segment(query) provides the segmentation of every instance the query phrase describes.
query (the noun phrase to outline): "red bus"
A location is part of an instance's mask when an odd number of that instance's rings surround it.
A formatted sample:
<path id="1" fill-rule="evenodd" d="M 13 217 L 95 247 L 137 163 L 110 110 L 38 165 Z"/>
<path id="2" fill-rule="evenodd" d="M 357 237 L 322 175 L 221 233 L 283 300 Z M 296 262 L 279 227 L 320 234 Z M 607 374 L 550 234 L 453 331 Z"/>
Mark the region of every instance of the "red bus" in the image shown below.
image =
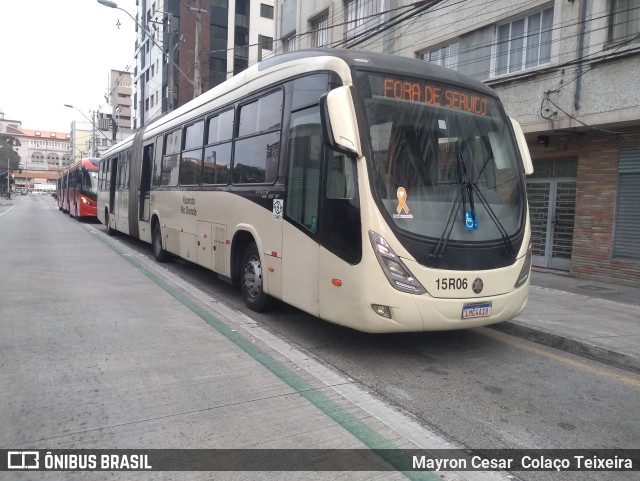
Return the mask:
<path id="1" fill-rule="evenodd" d="M 58 208 L 71 216 L 79 219 L 86 218 L 97 218 L 97 189 L 98 167 L 99 159 L 95 158 L 85 158 L 73 164 L 63 171 L 59 177 L 57 183 L 57 196 Z"/>

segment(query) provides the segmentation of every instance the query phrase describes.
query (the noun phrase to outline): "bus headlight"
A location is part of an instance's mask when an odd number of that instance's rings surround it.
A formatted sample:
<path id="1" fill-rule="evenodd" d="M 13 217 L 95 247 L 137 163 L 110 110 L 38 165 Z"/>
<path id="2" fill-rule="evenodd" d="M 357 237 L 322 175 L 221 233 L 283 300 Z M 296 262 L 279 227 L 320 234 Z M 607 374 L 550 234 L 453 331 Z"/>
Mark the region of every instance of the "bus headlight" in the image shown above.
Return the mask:
<path id="1" fill-rule="evenodd" d="M 85 204 L 86 205 L 93 207 L 96 205 L 95 202 L 90 199 L 86 198 L 86 197 L 81 195 L 80 198 L 81 202 Z"/>
<path id="2" fill-rule="evenodd" d="M 532 245 L 533 244 L 529 243 L 523 266 L 518 276 L 518 278 L 513 288 L 518 288 L 526 282 L 529 277 L 530 273 L 532 258 Z"/>
<path id="3" fill-rule="evenodd" d="M 373 231 L 369 231 L 369 236 L 376 256 L 384 273 L 392 286 L 399 291 L 415 294 L 422 294 L 427 292 L 425 288 L 414 277 L 402 261 L 395 253 L 385 239 Z"/>

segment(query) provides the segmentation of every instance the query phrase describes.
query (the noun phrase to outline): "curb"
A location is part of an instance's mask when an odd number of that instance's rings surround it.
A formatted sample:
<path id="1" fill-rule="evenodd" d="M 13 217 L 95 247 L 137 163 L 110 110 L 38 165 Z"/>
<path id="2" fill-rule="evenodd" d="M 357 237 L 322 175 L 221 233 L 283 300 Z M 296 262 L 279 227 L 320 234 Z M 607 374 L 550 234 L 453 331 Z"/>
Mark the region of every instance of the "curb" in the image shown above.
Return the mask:
<path id="1" fill-rule="evenodd" d="M 582 357 L 603 363 L 624 370 L 640 374 L 640 359 L 608 349 L 586 342 L 561 336 L 539 328 L 532 328 L 513 321 L 506 321 L 498 324 L 486 326 L 495 330 L 540 344 L 551 347 Z"/>

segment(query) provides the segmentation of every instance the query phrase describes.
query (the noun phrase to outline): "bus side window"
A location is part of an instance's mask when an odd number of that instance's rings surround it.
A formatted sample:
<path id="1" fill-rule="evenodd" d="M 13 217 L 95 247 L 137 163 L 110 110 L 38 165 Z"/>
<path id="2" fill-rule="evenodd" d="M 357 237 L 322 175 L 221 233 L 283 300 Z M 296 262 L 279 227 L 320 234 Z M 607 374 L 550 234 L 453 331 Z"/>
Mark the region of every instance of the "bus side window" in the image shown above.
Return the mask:
<path id="1" fill-rule="evenodd" d="M 179 185 L 199 185 L 201 182 L 201 178 L 203 151 L 204 121 L 200 121 L 188 126 L 184 130 L 184 150 L 182 151 L 179 170 Z"/>
<path id="2" fill-rule="evenodd" d="M 152 186 L 156 187 L 161 185 L 162 173 L 162 148 L 163 144 L 162 140 L 162 136 L 158 136 L 155 140 L 155 151 L 153 167 L 152 182 Z"/>
<path id="3" fill-rule="evenodd" d="M 165 136 L 165 151 L 163 156 L 162 165 L 161 185 L 166 186 L 177 186 L 179 169 L 182 132 L 182 128 L 180 128 Z"/>
<path id="4" fill-rule="evenodd" d="M 277 177 L 280 150 L 282 113 L 283 109 L 283 92 L 281 88 L 273 92 L 240 107 L 238 131 L 239 138 L 234 142 L 234 163 L 232 171 L 232 180 L 234 184 L 263 183 L 274 183 Z"/>

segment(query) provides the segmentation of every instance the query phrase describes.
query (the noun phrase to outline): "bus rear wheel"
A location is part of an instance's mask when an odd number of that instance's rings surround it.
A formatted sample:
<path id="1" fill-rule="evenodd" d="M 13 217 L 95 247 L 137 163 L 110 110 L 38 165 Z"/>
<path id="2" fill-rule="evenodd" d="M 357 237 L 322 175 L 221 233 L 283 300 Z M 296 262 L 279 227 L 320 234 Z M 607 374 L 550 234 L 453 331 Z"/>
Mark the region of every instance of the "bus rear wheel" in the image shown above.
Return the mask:
<path id="1" fill-rule="evenodd" d="M 152 241 L 153 251 L 155 259 L 159 262 L 166 262 L 168 259 L 168 255 L 167 251 L 163 249 L 162 244 L 162 235 L 159 223 L 155 221 L 152 234 Z"/>
<path id="2" fill-rule="evenodd" d="M 263 291 L 263 284 L 262 269 L 259 252 L 255 243 L 251 242 L 245 250 L 242 260 L 241 286 L 242 296 L 247 306 L 252 310 L 258 312 L 262 312 L 271 308 L 271 298 Z"/>

